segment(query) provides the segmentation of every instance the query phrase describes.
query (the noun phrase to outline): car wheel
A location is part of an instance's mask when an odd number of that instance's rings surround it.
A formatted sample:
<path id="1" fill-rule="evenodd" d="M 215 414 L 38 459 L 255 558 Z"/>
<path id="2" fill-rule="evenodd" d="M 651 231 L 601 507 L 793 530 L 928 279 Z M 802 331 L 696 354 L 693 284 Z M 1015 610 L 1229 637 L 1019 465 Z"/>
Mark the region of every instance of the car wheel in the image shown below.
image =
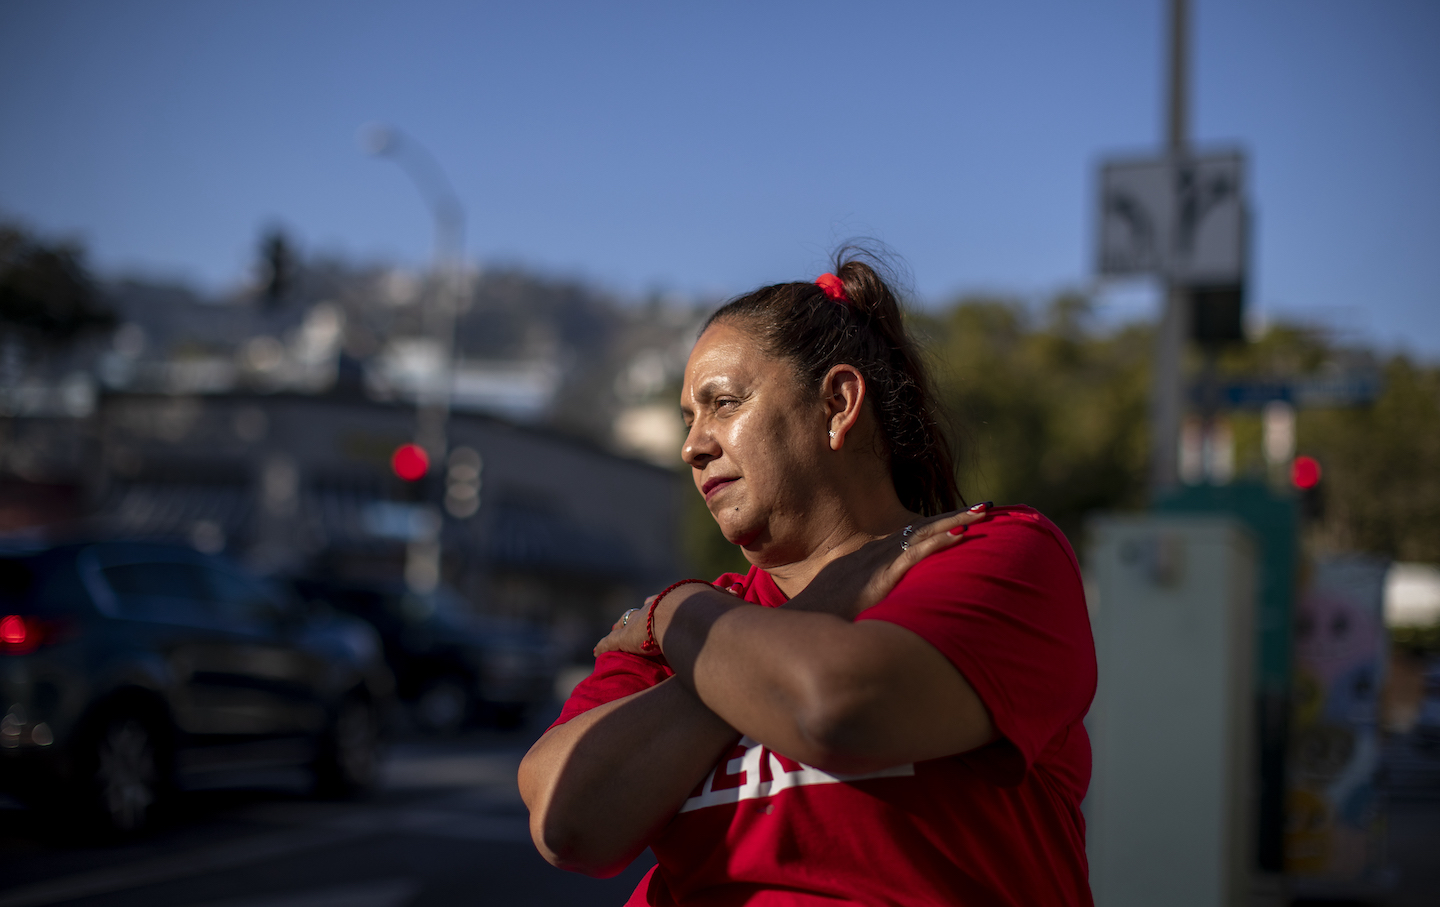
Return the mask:
<path id="1" fill-rule="evenodd" d="M 378 779 L 380 756 L 380 731 L 378 715 L 371 703 L 357 696 L 348 696 L 340 703 L 321 743 L 315 767 L 317 792 L 324 796 L 350 796 L 372 788 Z"/>
<path id="2" fill-rule="evenodd" d="M 89 782 L 89 810 L 99 821 L 104 830 L 123 835 L 135 834 L 153 826 L 158 810 L 170 790 L 169 767 L 170 763 L 167 740 L 154 719 L 128 710 L 120 710 L 110 714 L 99 723 L 86 754 Z"/>
<path id="3" fill-rule="evenodd" d="M 447 676 L 430 681 L 423 689 L 415 701 L 413 710 L 416 722 L 423 731 L 440 734 L 453 734 L 461 729 L 469 716 L 471 703 L 467 685 L 461 677 Z"/>

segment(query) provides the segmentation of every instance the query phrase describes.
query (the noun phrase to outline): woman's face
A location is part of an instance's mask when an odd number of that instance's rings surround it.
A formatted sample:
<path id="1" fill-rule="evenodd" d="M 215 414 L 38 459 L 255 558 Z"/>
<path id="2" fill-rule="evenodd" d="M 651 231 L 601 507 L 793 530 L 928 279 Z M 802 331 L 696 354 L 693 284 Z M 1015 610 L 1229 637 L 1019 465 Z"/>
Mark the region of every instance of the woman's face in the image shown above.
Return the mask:
<path id="1" fill-rule="evenodd" d="M 689 428 L 682 452 L 696 485 L 728 541 L 748 548 L 801 543 L 816 516 L 811 507 L 820 477 L 821 459 L 828 450 L 826 411 L 819 394 L 802 388 L 789 362 L 769 357 L 741 327 L 718 322 L 705 331 L 689 356 L 681 398 L 682 413 Z"/>

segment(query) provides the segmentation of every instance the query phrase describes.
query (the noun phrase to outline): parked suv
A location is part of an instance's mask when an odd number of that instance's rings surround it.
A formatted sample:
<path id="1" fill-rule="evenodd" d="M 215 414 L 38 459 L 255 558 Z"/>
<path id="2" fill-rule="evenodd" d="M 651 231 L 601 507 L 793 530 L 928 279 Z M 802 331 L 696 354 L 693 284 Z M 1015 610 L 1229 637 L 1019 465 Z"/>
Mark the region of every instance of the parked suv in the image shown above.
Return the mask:
<path id="1" fill-rule="evenodd" d="M 400 586 L 350 584 L 311 578 L 291 581 L 303 599 L 324 603 L 370 622 L 382 638 L 386 659 L 395 676 L 398 696 L 409 705 L 415 723 L 426 732 L 451 733 L 473 721 L 485 720 L 503 727 L 520 725 L 529 706 L 552 695 L 555 667 L 548 635 L 539 627 L 477 615 L 453 589 L 442 585 L 430 593 L 413 593 Z"/>
<path id="2" fill-rule="evenodd" d="M 362 790 L 376 779 L 380 721 L 394 685 L 375 635 L 366 624 L 344 615 L 316 612 L 224 559 L 168 544 L 111 541 L 30 549 L 0 547 L 0 709 L 0 788 L 26 802 L 79 808 L 120 833 L 144 829 L 171 792 L 210 773 L 244 767 L 303 765 L 313 768 L 319 791 L 338 794 Z"/>

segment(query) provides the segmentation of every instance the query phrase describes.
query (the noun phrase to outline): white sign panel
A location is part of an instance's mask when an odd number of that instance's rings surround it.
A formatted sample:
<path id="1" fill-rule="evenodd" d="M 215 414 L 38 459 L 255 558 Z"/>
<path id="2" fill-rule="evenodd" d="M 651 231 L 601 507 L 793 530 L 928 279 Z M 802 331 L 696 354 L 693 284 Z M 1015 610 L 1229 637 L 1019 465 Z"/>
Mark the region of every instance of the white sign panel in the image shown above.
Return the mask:
<path id="1" fill-rule="evenodd" d="M 1099 272 L 1108 276 L 1154 274 L 1194 285 L 1229 285 L 1243 282 L 1246 263 L 1246 211 L 1244 189 L 1244 159 L 1238 152 L 1182 159 L 1165 158 L 1108 162 L 1102 166 L 1100 190 Z"/>

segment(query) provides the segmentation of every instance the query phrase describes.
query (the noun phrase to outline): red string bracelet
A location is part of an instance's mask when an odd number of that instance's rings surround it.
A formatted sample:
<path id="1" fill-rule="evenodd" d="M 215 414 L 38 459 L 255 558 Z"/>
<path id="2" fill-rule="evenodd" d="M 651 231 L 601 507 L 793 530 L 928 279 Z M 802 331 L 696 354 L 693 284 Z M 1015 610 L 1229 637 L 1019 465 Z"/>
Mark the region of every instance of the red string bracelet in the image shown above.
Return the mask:
<path id="1" fill-rule="evenodd" d="M 678 581 L 667 587 L 655 596 L 650 605 L 647 612 L 646 629 L 646 636 L 641 645 L 641 650 L 647 652 L 659 650 L 660 646 L 654 635 L 654 614 L 657 606 L 666 595 L 675 589 L 683 585 L 696 583 L 707 585 L 713 585 L 708 580 L 690 578 Z"/>

